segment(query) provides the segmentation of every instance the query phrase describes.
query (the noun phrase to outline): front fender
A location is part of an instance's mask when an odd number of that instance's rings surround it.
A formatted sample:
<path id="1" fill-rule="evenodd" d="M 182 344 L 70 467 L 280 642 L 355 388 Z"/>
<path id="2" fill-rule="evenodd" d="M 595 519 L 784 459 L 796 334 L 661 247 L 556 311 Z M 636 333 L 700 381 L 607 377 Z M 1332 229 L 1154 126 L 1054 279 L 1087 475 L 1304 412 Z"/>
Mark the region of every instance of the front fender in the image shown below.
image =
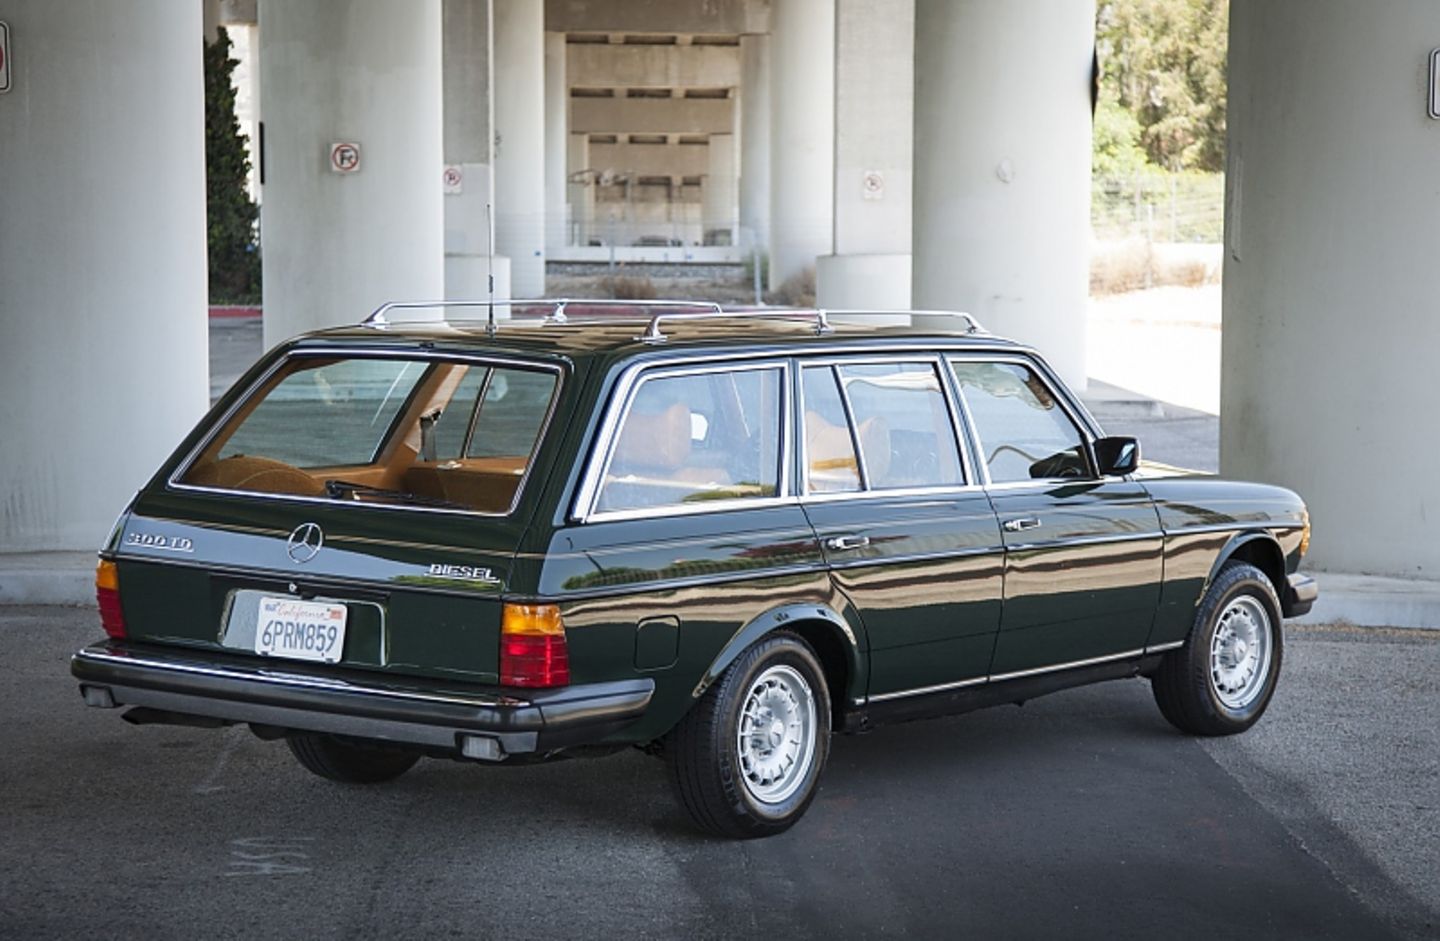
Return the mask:
<path id="1" fill-rule="evenodd" d="M 1244 546 L 1258 542 L 1265 543 L 1268 551 L 1273 551 L 1274 558 L 1279 564 L 1279 573 L 1265 572 L 1272 578 L 1277 594 L 1283 597 L 1284 563 L 1284 552 L 1277 539 L 1268 532 L 1251 530 L 1236 533 L 1225 544 L 1217 555 L 1203 586 L 1200 597 L 1203 599 L 1224 565 Z"/>
<path id="2" fill-rule="evenodd" d="M 825 605 L 812 603 L 779 605 L 764 612 L 741 627 L 723 647 L 692 691 L 692 697 L 698 699 L 729 667 L 742 653 L 771 632 L 802 623 L 822 623 L 839 638 L 839 646 L 844 652 L 850 689 L 846 691 L 846 698 L 854 700 L 857 688 L 863 690 L 867 675 L 862 649 L 863 628 L 851 624 L 845 617 Z"/>

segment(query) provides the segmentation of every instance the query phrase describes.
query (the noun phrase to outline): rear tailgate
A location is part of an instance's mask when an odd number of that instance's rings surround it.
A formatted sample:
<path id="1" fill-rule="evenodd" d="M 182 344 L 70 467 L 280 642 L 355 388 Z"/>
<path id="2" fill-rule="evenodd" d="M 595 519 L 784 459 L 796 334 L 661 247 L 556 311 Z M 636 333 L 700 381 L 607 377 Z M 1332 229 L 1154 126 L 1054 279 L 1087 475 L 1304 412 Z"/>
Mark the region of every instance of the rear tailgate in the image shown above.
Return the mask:
<path id="1" fill-rule="evenodd" d="M 132 640 L 275 659 L 257 651 L 257 637 L 275 617 L 280 600 L 328 602 L 331 616 L 343 622 L 343 637 L 330 660 L 346 667 L 482 683 L 497 682 L 501 591 L 505 589 L 523 525 L 507 518 L 485 517 L 415 507 L 291 501 L 257 494 L 221 494 L 156 490 L 141 496 L 123 523 L 115 551 L 127 634 Z"/>

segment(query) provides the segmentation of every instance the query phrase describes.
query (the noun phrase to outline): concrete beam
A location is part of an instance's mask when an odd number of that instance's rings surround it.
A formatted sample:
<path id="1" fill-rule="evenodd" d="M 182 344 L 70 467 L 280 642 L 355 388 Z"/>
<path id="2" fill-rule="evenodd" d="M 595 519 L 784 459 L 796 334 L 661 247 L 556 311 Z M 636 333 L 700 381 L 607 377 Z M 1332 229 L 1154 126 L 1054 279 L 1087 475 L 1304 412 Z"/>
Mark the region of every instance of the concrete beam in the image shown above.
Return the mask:
<path id="1" fill-rule="evenodd" d="M 572 43 L 566 46 L 568 82 L 573 87 L 652 87 L 673 88 L 700 87 L 717 88 L 738 86 L 740 79 L 740 46 L 675 45 L 671 46 L 646 45 L 580 44 Z"/>
<path id="2" fill-rule="evenodd" d="M 614 144 L 591 144 L 589 148 L 589 163 L 587 167 L 578 167 L 572 169 L 590 169 L 648 176 L 699 176 L 708 173 L 708 145 L 692 144 L 663 144 L 648 145 L 618 143 Z"/>
<path id="3" fill-rule="evenodd" d="M 561 32 L 693 34 L 735 34 L 768 32 L 770 3 L 766 0 L 705 0 L 701 2 L 678 2 L 674 0 L 546 0 L 545 29 Z"/>
<path id="4" fill-rule="evenodd" d="M 730 133 L 734 126 L 734 102 L 729 99 L 641 98 L 618 98 L 571 98 L 571 131 L 578 133 L 682 133 L 695 134 Z"/>

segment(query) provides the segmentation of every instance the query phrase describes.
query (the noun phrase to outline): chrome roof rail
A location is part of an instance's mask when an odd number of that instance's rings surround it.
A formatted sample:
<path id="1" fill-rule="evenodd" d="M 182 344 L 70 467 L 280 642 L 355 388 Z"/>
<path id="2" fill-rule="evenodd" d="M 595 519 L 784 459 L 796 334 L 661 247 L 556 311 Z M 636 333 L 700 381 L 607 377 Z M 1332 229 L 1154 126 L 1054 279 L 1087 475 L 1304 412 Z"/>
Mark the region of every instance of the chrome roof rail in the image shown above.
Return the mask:
<path id="1" fill-rule="evenodd" d="M 820 336 L 834 331 L 827 318 L 827 311 L 818 309 L 789 309 L 785 308 L 737 310 L 726 311 L 717 304 L 712 311 L 689 313 L 656 313 L 651 319 L 644 332 L 634 339 L 648 343 L 664 343 L 668 337 L 659 329 L 662 321 L 687 321 L 721 319 L 740 319 L 773 318 L 791 319 L 800 318 L 815 320 L 815 333 Z"/>
<path id="2" fill-rule="evenodd" d="M 443 308 L 487 308 L 498 306 L 551 307 L 552 311 L 544 319 L 545 323 L 564 324 L 570 322 L 564 310 L 569 306 L 609 306 L 613 307 L 702 309 L 709 314 L 719 314 L 723 309 L 717 302 L 703 301 L 596 298 L 505 298 L 501 299 L 415 301 L 388 301 L 378 307 L 363 321 L 362 325 L 383 326 L 394 322 L 386 318 L 387 313 L 397 310 Z"/>
<path id="3" fill-rule="evenodd" d="M 966 321 L 965 332 L 969 334 L 985 334 L 989 333 L 974 316 L 966 312 L 951 310 L 916 309 L 910 310 L 895 310 L 891 311 L 868 309 L 829 309 L 825 312 L 831 315 L 850 316 L 939 316 L 960 318 Z"/>

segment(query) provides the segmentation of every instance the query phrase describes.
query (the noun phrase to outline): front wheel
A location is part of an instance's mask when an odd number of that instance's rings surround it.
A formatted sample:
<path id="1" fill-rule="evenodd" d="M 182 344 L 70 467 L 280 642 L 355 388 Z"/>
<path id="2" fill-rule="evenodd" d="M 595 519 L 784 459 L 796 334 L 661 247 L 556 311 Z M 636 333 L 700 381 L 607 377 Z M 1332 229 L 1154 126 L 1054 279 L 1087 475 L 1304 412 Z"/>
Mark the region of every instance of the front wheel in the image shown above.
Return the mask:
<path id="1" fill-rule="evenodd" d="M 1166 655 L 1152 680 L 1153 694 L 1164 717 L 1180 730 L 1191 734 L 1213 736 L 1244 732 L 1262 716 L 1274 692 L 1282 662 L 1283 646 L 1280 607 L 1274 588 L 1264 573 L 1248 563 L 1234 561 L 1224 565 L 1200 604 L 1194 624 L 1184 646 Z"/>
<path id="2" fill-rule="evenodd" d="M 665 752 L 677 798 L 698 827 L 716 835 L 738 838 L 764 837 L 785 831 L 801 817 L 813 799 L 828 752 L 830 732 L 830 699 L 823 669 L 810 647 L 794 633 L 776 632 L 747 650 L 706 692 L 668 736 Z"/>
<path id="3" fill-rule="evenodd" d="M 316 775 L 336 782 L 362 784 L 379 783 L 395 779 L 410 769 L 421 757 L 417 752 L 358 742 L 320 733 L 304 732 L 291 732 L 286 739 L 292 752 L 301 765 Z"/>

